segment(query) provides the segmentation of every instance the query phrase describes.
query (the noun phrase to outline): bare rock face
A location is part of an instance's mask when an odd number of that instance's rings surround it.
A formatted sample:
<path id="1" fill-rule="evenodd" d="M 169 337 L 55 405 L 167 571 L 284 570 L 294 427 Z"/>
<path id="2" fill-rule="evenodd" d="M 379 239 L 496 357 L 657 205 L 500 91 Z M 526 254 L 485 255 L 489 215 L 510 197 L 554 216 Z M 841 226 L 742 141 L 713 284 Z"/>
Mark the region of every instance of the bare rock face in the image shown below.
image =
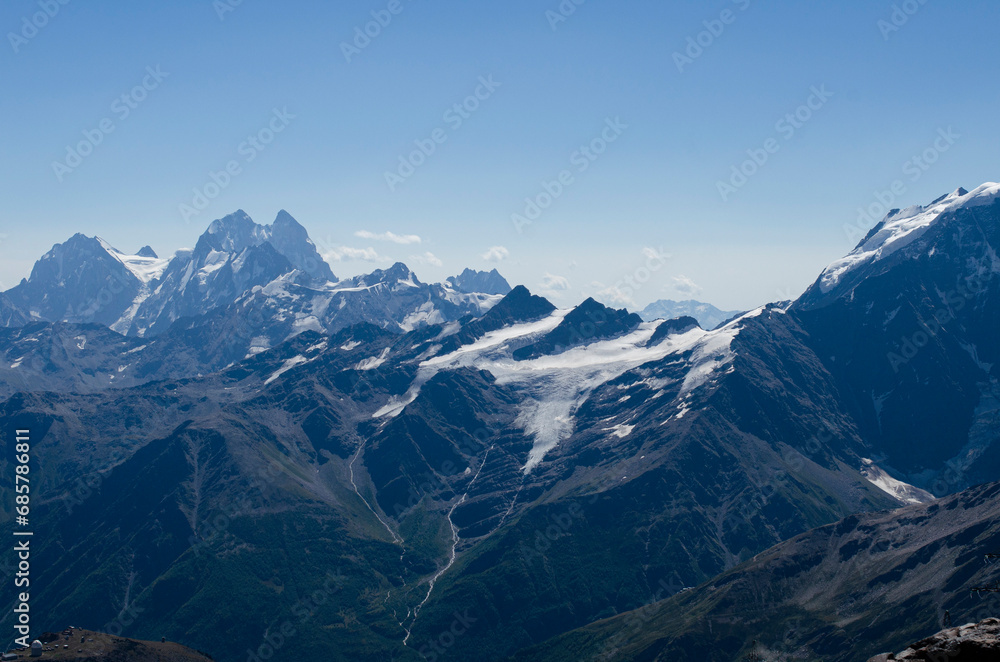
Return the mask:
<path id="1" fill-rule="evenodd" d="M 883 654 L 870 658 L 869 662 L 910 661 L 985 662 L 1000 660 L 1000 619 L 990 618 L 976 624 L 969 624 L 954 628 L 944 630 L 933 636 L 918 642 L 898 654 Z"/>

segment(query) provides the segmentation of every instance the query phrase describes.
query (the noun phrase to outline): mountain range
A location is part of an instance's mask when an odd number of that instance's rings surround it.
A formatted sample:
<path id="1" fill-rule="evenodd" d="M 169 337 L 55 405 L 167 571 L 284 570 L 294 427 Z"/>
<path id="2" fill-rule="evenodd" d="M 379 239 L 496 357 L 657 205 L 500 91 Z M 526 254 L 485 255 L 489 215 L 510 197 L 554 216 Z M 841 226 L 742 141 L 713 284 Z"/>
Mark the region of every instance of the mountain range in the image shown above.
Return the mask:
<path id="1" fill-rule="evenodd" d="M 593 301 L 563 310 L 497 274 L 466 272 L 442 284 L 423 284 L 403 265 L 338 282 L 301 227 L 283 211 L 271 226 L 258 226 L 241 212 L 214 222 L 193 249 L 162 260 L 151 249 L 127 256 L 100 240 L 77 235 L 40 258 L 29 278 L 0 298 L 0 414 L 10 427 L 32 430 L 37 498 L 32 517 L 40 547 L 34 608 L 53 621 L 100 629 L 131 608 L 140 614 L 124 633 L 134 638 L 168 638 L 235 662 L 270 646 L 275 659 L 531 659 L 728 660 L 749 650 L 753 638 L 774 647 L 795 631 L 789 649 L 820 660 L 862 660 L 936 631 L 943 604 L 957 619 L 974 610 L 967 585 L 994 579 L 977 561 L 997 547 L 995 486 L 974 487 L 1000 479 L 1000 257 L 1000 185 L 989 184 L 886 216 L 851 254 L 829 266 L 798 300 L 761 306 L 713 328 L 692 315 L 652 320 Z M 288 622 L 297 631 L 295 647 L 267 643 Z M 12 521 L 10 487 L 1 487 L 3 518 Z"/>
<path id="2" fill-rule="evenodd" d="M 659 300 L 650 304 L 638 313 L 644 321 L 667 320 L 683 317 L 692 317 L 705 329 L 714 329 L 740 315 L 743 311 L 723 311 L 710 304 L 692 300 L 679 301 L 667 300 Z"/>

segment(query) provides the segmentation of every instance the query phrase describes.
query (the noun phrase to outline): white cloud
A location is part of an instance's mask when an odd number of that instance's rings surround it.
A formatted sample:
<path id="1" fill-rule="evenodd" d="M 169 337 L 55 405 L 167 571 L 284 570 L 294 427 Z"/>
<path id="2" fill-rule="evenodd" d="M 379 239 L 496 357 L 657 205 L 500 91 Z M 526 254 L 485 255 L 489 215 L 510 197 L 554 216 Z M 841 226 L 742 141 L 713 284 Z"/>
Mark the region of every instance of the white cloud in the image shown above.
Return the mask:
<path id="1" fill-rule="evenodd" d="M 630 308 L 635 308 L 636 304 L 633 298 L 625 293 L 620 287 L 612 286 L 599 290 L 596 294 L 596 298 L 603 303 L 610 305 Z"/>
<path id="2" fill-rule="evenodd" d="M 357 248 L 345 246 L 333 247 L 322 255 L 325 260 L 337 262 L 346 261 L 385 262 L 392 262 L 391 258 L 379 255 L 374 248 Z"/>
<path id="3" fill-rule="evenodd" d="M 417 235 L 398 235 L 392 232 L 376 233 L 368 231 L 363 230 L 355 232 L 355 236 L 361 238 L 376 241 L 390 242 L 402 245 L 420 244 L 422 241 L 421 237 Z"/>
<path id="4" fill-rule="evenodd" d="M 683 275 L 678 275 L 673 278 L 673 289 L 682 295 L 692 297 L 699 295 L 703 291 L 701 287 L 696 284 L 693 280 Z"/>
<path id="5" fill-rule="evenodd" d="M 559 291 L 564 291 L 570 289 L 570 282 L 564 277 L 556 275 L 546 272 L 543 276 L 541 287 L 546 290 Z"/>
<path id="6" fill-rule="evenodd" d="M 432 253 L 428 251 L 420 255 L 410 256 L 410 260 L 418 263 L 438 267 L 443 267 L 443 261 Z"/>
<path id="7" fill-rule="evenodd" d="M 481 256 L 483 260 L 490 262 L 500 262 L 509 257 L 509 250 L 503 246 L 494 246 L 490 248 Z"/>

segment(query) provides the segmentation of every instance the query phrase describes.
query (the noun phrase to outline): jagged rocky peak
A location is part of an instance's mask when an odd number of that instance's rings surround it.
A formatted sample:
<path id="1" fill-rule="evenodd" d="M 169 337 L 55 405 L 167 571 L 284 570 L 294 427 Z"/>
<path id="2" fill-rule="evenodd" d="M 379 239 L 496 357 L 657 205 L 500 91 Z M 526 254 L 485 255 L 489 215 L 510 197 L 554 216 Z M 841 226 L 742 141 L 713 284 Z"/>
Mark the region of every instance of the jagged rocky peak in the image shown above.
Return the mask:
<path id="1" fill-rule="evenodd" d="M 506 279 L 495 269 L 488 272 L 484 271 L 478 271 L 466 268 L 460 275 L 449 277 L 446 282 L 455 289 L 464 293 L 480 293 L 494 295 L 505 295 L 511 292 L 511 287 Z"/>
<path id="2" fill-rule="evenodd" d="M 285 210 L 280 211 L 272 225 L 264 226 L 257 224 L 242 209 L 234 213 L 213 222 L 199 241 L 202 251 L 207 247 L 215 251 L 234 254 L 268 243 L 289 260 L 294 267 L 307 273 L 312 277 L 325 282 L 337 280 L 329 266 L 323 259 L 308 234 L 307 230 L 300 224 Z"/>
<path id="3" fill-rule="evenodd" d="M 230 253 L 239 253 L 247 248 L 256 246 L 267 240 L 267 233 L 265 228 L 257 224 L 242 210 L 238 210 L 234 213 L 213 221 L 199 242 L 203 240 L 215 250 Z"/>
<path id="4" fill-rule="evenodd" d="M 300 232 L 305 234 L 305 228 L 288 212 L 284 209 L 280 209 L 271 228 L 289 228 L 296 232 Z"/>
<path id="5" fill-rule="evenodd" d="M 140 279 L 122 260 L 117 252 L 100 239 L 77 233 L 61 244 L 57 244 L 36 262 L 29 277 L 7 293 L 11 302 L 22 310 L 39 319 L 77 323 L 94 323 L 110 325 L 127 309 L 138 294 L 142 285 Z"/>
<path id="6" fill-rule="evenodd" d="M 621 332 L 633 329 L 642 322 L 641 317 L 624 309 L 614 309 L 604 305 L 592 298 L 588 298 L 567 315 L 562 324 L 580 326 L 590 324 L 596 327 L 594 337 L 602 337 L 608 335 L 616 335 Z"/>
<path id="7" fill-rule="evenodd" d="M 69 255 L 85 254 L 104 251 L 104 244 L 96 237 L 90 237 L 80 233 L 76 233 L 64 242 L 55 244 L 49 251 L 42 256 L 36 266 L 40 263 L 49 260 Z"/>
<path id="8" fill-rule="evenodd" d="M 306 229 L 300 224 L 285 210 L 280 210 L 274 222 L 269 228 L 269 242 L 281 253 L 286 256 L 295 267 L 322 281 L 333 281 L 337 280 L 329 266 L 321 256 L 314 243 L 310 238 Z"/>
<path id="9" fill-rule="evenodd" d="M 395 285 L 401 283 L 409 283 L 419 287 L 420 282 L 412 271 L 403 262 L 397 262 L 387 269 L 383 270 L 376 270 L 369 274 L 358 276 L 355 282 L 362 287 L 369 287 L 380 284 L 391 285 Z"/>
<path id="10" fill-rule="evenodd" d="M 505 325 L 533 321 L 551 314 L 557 308 L 545 298 L 531 294 L 529 290 L 523 285 L 519 285 L 514 288 L 483 317 L 484 321 L 496 322 L 501 325 Z"/>
<path id="11" fill-rule="evenodd" d="M 159 259 L 157 253 L 148 245 L 146 245 L 135 254 L 140 257 L 155 259 Z"/>
<path id="12" fill-rule="evenodd" d="M 605 306 L 592 298 L 588 299 L 567 314 L 556 328 L 534 344 L 519 349 L 513 353 L 515 360 L 525 360 L 548 354 L 560 353 L 572 347 L 619 336 L 636 329 L 643 321 L 639 316 L 624 309 L 618 310 Z"/>

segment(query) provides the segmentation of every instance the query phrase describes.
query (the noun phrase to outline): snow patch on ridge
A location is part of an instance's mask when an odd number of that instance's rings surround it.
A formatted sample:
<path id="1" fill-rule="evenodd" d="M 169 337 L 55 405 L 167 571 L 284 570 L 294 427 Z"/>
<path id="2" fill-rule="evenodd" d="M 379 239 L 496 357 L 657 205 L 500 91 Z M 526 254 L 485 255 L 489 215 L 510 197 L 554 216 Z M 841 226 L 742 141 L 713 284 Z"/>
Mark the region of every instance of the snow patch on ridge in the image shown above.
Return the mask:
<path id="1" fill-rule="evenodd" d="M 874 485 L 891 496 L 904 503 L 910 504 L 925 503 L 935 500 L 934 496 L 926 491 L 896 479 L 874 464 L 872 459 L 862 458 L 863 466 L 860 470 L 861 475 Z"/>
<path id="2" fill-rule="evenodd" d="M 355 369 L 361 371 L 367 371 L 375 369 L 383 365 L 386 361 L 390 352 L 390 348 L 386 347 L 379 356 L 365 359 L 361 361 L 356 365 Z"/>
<path id="3" fill-rule="evenodd" d="M 148 284 L 158 279 L 163 275 L 171 260 L 170 258 L 152 258 L 136 255 L 127 255 L 117 250 L 106 241 L 97 236 L 98 241 L 111 256 L 120 262 L 144 284 Z"/>
<path id="4" fill-rule="evenodd" d="M 621 439 L 630 435 L 636 426 L 632 425 L 619 424 L 611 428 L 605 428 L 605 431 L 610 432 L 617 437 Z"/>
<path id="5" fill-rule="evenodd" d="M 274 372 L 264 383 L 265 387 L 275 381 L 285 373 L 299 365 L 301 365 L 309 361 L 305 356 L 299 355 L 285 361 L 281 368 Z"/>

